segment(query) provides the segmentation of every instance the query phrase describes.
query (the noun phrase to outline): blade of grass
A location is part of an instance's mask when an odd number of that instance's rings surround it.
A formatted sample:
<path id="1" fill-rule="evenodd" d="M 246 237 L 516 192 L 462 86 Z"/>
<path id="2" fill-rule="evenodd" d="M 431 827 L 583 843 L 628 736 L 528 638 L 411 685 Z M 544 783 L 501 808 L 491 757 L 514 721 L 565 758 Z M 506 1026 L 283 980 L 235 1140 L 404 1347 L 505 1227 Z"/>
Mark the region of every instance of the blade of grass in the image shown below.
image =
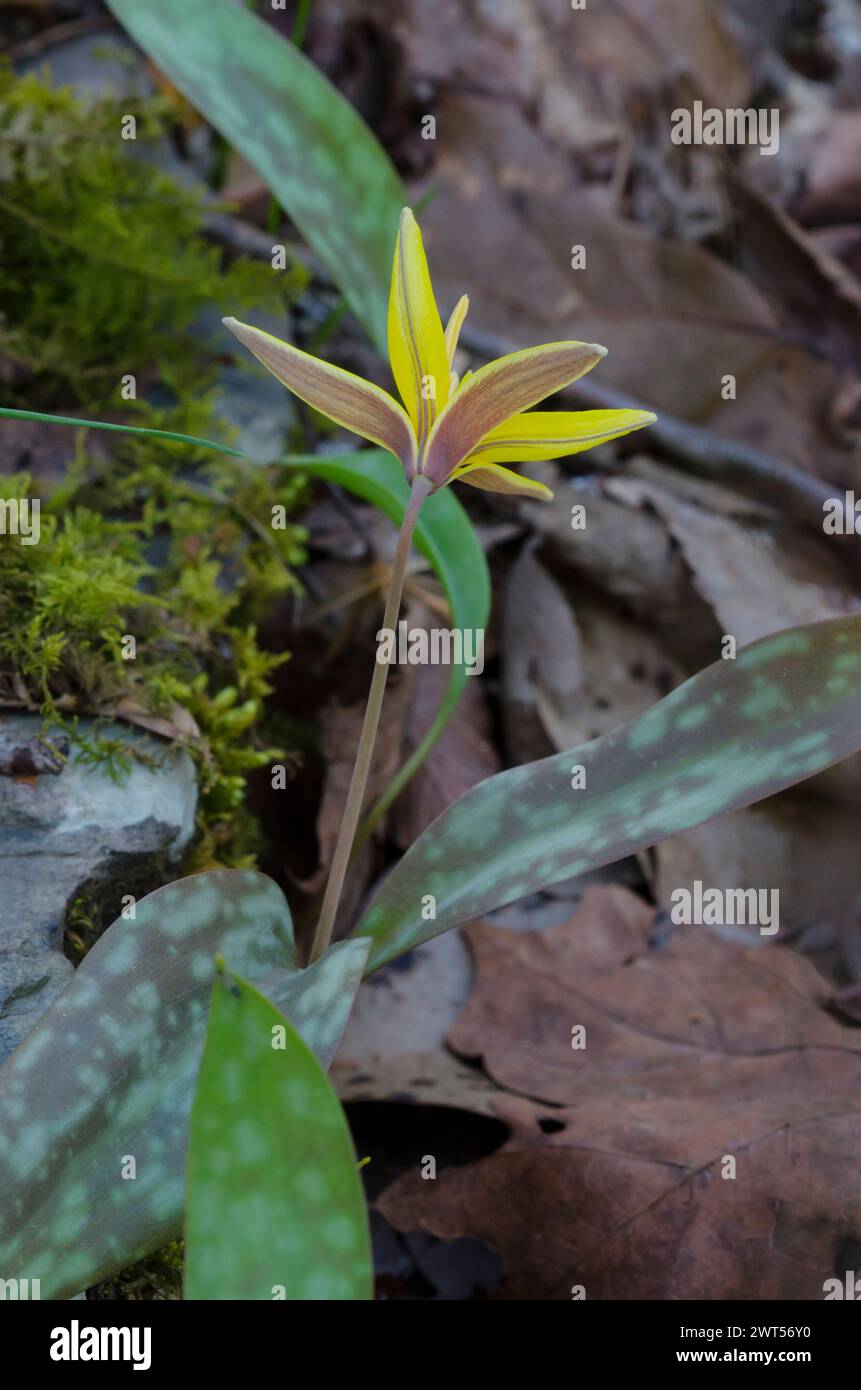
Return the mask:
<path id="1" fill-rule="evenodd" d="M 240 451 L 223 444 L 179 433 L 151 428 L 88 420 L 72 417 L 59 416 L 38 412 L 0 407 L 0 417 L 32 420 L 64 426 L 90 429 L 90 428 L 123 433 L 158 437 L 175 442 L 184 443 L 212 451 L 229 454 L 235 457 L 245 457 Z"/>

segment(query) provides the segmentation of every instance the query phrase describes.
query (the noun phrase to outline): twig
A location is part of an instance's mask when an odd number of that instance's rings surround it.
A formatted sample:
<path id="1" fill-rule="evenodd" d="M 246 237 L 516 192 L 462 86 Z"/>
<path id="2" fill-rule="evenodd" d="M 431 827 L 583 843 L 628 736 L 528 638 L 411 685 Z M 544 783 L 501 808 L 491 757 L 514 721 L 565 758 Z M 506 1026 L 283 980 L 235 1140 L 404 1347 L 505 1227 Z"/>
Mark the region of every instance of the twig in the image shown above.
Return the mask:
<path id="1" fill-rule="evenodd" d="M 102 13 L 94 16 L 87 16 L 58 23 L 29 38 L 14 45 L 6 51 L 6 58 L 12 62 L 17 62 L 29 59 L 38 55 L 47 49 L 88 32 L 109 28 L 116 29 L 117 25 L 113 17 Z"/>
<path id="2" fill-rule="evenodd" d="M 203 220 L 203 230 L 210 238 L 234 253 L 258 259 L 270 261 L 275 240 L 272 234 L 227 213 L 214 211 L 206 214 Z M 307 248 L 297 243 L 292 242 L 287 245 L 291 258 L 313 272 L 322 275 L 318 265 Z M 330 285 L 331 281 L 326 278 L 326 283 Z"/>

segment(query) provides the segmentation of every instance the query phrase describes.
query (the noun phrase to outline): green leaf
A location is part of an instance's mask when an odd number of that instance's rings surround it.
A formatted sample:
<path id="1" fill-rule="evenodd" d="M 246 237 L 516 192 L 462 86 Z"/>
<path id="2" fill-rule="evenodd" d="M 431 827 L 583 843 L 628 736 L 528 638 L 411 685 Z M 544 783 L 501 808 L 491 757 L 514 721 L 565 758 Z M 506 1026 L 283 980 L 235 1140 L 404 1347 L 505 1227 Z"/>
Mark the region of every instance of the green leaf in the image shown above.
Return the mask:
<path id="1" fill-rule="evenodd" d="M 234 0 L 118 0 L 107 0 L 116 17 L 185 96 L 259 173 L 347 298 L 382 354 L 386 355 L 386 315 L 393 251 L 399 214 L 407 199 L 397 174 L 381 146 L 350 104 L 296 47 Z"/>
<path id="2" fill-rule="evenodd" d="M 455 925 L 553 883 L 615 861 L 720 814 L 746 806 L 802 780 L 861 749 L 861 614 L 779 632 L 741 650 L 736 660 L 719 660 L 632 722 L 581 747 L 491 777 L 461 797 L 421 835 L 385 881 L 356 931 L 372 938 L 369 971 Z M 436 920 L 424 921 L 421 912 L 424 894 L 436 898 Z M 574 790 L 571 776 L 582 767 L 586 786 Z"/>
<path id="3" fill-rule="evenodd" d="M 420 513 L 415 535 L 416 545 L 427 556 L 449 600 L 452 627 L 485 630 L 489 616 L 491 593 L 488 567 L 472 523 L 450 487 L 428 497 Z M 382 511 L 399 527 L 410 494 L 401 464 L 383 450 L 362 450 L 349 454 L 332 456 L 298 455 L 281 460 L 287 466 L 343 486 Z M 454 664 L 446 693 L 428 731 L 367 818 L 356 841 L 360 844 L 373 824 L 380 819 L 424 761 L 445 726 L 462 693 L 468 677 L 465 664 Z"/>
<path id="4" fill-rule="evenodd" d="M 154 436 L 244 458 L 241 452 L 226 445 L 193 436 L 151 428 L 95 421 L 9 408 L 0 407 L 0 417 L 34 420 L 59 425 L 98 429 L 132 434 Z"/>
<path id="5" fill-rule="evenodd" d="M 190 1120 L 187 1177 L 185 1293 L 186 1299 L 253 1300 L 358 1300 L 372 1297 L 372 1268 L 368 1219 L 354 1148 L 343 1110 L 322 1066 L 287 1020 L 258 990 L 222 966 L 216 976 L 204 1051 Z"/>
<path id="6" fill-rule="evenodd" d="M 216 952 L 221 950 L 281 1007 L 326 1066 L 345 1026 L 367 953 L 367 943 L 342 942 L 308 970 L 297 970 L 289 910 L 279 887 L 258 873 L 228 870 L 192 876 L 154 892 L 137 903 L 135 920 L 118 919 L 92 948 L 62 994 L 0 1070 L 0 1277 L 41 1278 L 42 1297 L 66 1298 L 181 1234 L 187 1125 L 203 1044 Z"/>

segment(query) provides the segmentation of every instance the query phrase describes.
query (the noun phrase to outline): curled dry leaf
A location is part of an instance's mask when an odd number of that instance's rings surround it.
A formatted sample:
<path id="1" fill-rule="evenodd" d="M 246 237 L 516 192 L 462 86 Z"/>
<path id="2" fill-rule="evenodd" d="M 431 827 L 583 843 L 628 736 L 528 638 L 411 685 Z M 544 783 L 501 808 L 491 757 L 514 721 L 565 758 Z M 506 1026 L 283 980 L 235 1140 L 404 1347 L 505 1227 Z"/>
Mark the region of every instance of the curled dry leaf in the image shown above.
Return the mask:
<path id="1" fill-rule="evenodd" d="M 670 658 L 653 631 L 627 618 L 595 591 L 572 582 L 562 585 L 529 549 L 522 554 L 510 573 L 505 612 L 504 706 L 507 745 L 520 761 L 527 761 L 592 740 L 643 712 L 685 679 L 685 671 Z"/>
<path id="2" fill-rule="evenodd" d="M 780 940 L 818 948 L 826 937 L 831 954 L 829 976 L 839 986 L 861 977 L 861 941 L 856 910 L 860 903 L 857 848 L 861 834 L 861 806 L 832 800 L 815 789 L 821 777 L 810 786 L 794 788 L 755 807 L 746 808 L 664 841 L 654 849 L 657 874 L 656 901 L 668 908 L 673 890 L 691 889 L 695 881 L 726 890 L 761 885 L 780 894 Z"/>
<path id="3" fill-rule="evenodd" d="M 616 480 L 605 480 L 600 487 L 582 484 L 575 487 L 554 481 L 556 507 L 545 507 L 524 501 L 522 511 L 545 541 L 548 559 L 602 592 L 642 622 L 655 627 L 670 653 L 693 670 L 708 665 L 719 643 L 720 633 L 708 606 L 693 585 L 689 569 L 662 521 L 648 510 L 633 508 L 610 490 Z M 571 527 L 572 507 L 585 506 L 588 525 L 579 531 Z"/>
<path id="4" fill-rule="evenodd" d="M 191 713 L 186 709 L 174 703 L 167 714 L 160 716 L 152 714 L 137 702 L 130 698 L 123 698 L 108 711 L 99 711 L 103 716 L 109 714 L 167 738 L 177 740 L 195 740 L 201 737 L 200 729 Z"/>
<path id="5" fill-rule="evenodd" d="M 467 948 L 458 933 L 452 932 L 431 941 L 405 959 L 371 977 L 358 992 L 351 1016 L 333 1065 L 332 1079 L 343 1102 L 385 1101 L 450 1107 L 478 1114 L 495 1115 L 495 1102 L 502 1093 L 484 1072 L 463 1063 L 445 1044 L 445 1035 L 466 1002 L 472 985 L 472 968 Z"/>
<path id="6" fill-rule="evenodd" d="M 741 263 L 764 293 L 780 306 L 783 320 L 798 327 L 800 333 L 837 364 L 858 370 L 861 359 L 861 284 L 764 191 L 738 175 L 730 179 L 729 188 L 737 215 L 737 234 Z"/>
<path id="7" fill-rule="evenodd" d="M 543 757 L 560 746 L 554 740 L 551 725 L 555 713 L 578 707 L 583 679 L 583 665 L 580 637 L 573 613 L 563 588 L 536 556 L 531 546 L 526 546 L 508 574 L 504 604 L 503 709 L 506 746 L 517 762 L 527 762 Z"/>
<path id="8" fill-rule="evenodd" d="M 675 490 L 647 477 L 610 479 L 606 485 L 610 495 L 632 506 L 646 506 L 660 517 L 683 558 L 696 589 L 713 613 L 718 634 L 734 636 L 738 647 L 793 626 L 857 612 L 861 606 L 861 590 L 851 582 L 851 571 L 842 563 L 844 554 L 825 543 L 816 543 L 786 523 L 720 515 L 706 505 L 692 504 Z M 852 802 L 858 801 L 861 778 L 861 758 L 853 756 L 820 774 L 816 781 L 816 792 Z"/>
<path id="9" fill-rule="evenodd" d="M 658 513 L 683 555 L 699 592 L 714 612 L 721 632 L 733 635 L 739 647 L 789 627 L 855 612 L 861 607 L 861 594 L 852 591 L 838 556 L 831 550 L 778 526 L 753 526 L 689 503 L 669 489 L 641 479 L 622 478 L 609 481 L 607 487 L 611 495 L 634 506 L 647 506 Z"/>

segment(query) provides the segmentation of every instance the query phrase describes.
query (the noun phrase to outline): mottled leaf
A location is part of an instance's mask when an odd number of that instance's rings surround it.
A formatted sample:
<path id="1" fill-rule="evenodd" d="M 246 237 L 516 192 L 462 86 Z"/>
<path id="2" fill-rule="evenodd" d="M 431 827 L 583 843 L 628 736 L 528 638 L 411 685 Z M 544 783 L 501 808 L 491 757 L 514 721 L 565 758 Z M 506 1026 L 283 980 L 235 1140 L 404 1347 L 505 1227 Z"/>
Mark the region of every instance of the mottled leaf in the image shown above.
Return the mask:
<path id="1" fill-rule="evenodd" d="M 192 876 L 154 892 L 136 904 L 135 919 L 118 919 L 93 947 L 62 994 L 0 1070 L 0 1274 L 41 1279 L 42 1297 L 68 1297 L 181 1233 L 187 1122 L 202 1049 L 216 953 L 221 951 L 283 1009 L 324 1065 L 328 1065 L 345 1024 L 366 956 L 367 943 L 341 943 L 305 972 L 297 970 L 289 908 L 279 888 L 261 874 L 228 870 Z"/>
<path id="2" fill-rule="evenodd" d="M 501 773 L 465 794 L 427 829 L 387 878 L 356 931 L 373 939 L 368 965 L 370 970 L 453 926 L 552 883 L 617 860 L 722 813 L 751 804 L 813 774 L 861 748 L 861 614 L 787 630 L 743 648 L 735 660 L 720 660 L 692 678 L 637 719 L 579 748 Z M 424 895 L 435 898 L 435 919 L 423 919 Z M 584 786 L 572 786 L 581 767 Z"/>
<path id="3" fill-rule="evenodd" d="M 215 981 L 206 1040 L 190 1121 L 187 1173 L 185 1295 L 189 1299 L 350 1300 L 371 1298 L 373 1284 L 368 1218 L 352 1140 L 340 1102 L 318 1060 L 276 1006 L 244 980 L 221 967 Z"/>
<path id="4" fill-rule="evenodd" d="M 452 628 L 484 630 L 490 611 L 490 580 L 486 560 L 474 528 L 458 499 L 449 488 L 430 496 L 421 508 L 415 534 L 416 544 L 432 564 L 450 603 Z M 382 510 L 399 526 L 410 494 L 400 463 L 381 450 L 364 450 L 337 456 L 299 455 L 282 460 L 284 465 L 340 485 Z M 380 817 L 423 763 L 457 704 L 468 678 L 465 664 L 452 664 L 450 682 L 433 721 L 421 741 L 373 809 L 365 828 Z"/>
<path id="5" fill-rule="evenodd" d="M 386 353 L 387 300 L 399 213 L 408 199 L 387 154 L 350 104 L 300 51 L 242 5 L 229 0 L 149 0 L 107 0 L 118 20 L 189 100 L 263 178 L 347 298 L 382 354 Z"/>

